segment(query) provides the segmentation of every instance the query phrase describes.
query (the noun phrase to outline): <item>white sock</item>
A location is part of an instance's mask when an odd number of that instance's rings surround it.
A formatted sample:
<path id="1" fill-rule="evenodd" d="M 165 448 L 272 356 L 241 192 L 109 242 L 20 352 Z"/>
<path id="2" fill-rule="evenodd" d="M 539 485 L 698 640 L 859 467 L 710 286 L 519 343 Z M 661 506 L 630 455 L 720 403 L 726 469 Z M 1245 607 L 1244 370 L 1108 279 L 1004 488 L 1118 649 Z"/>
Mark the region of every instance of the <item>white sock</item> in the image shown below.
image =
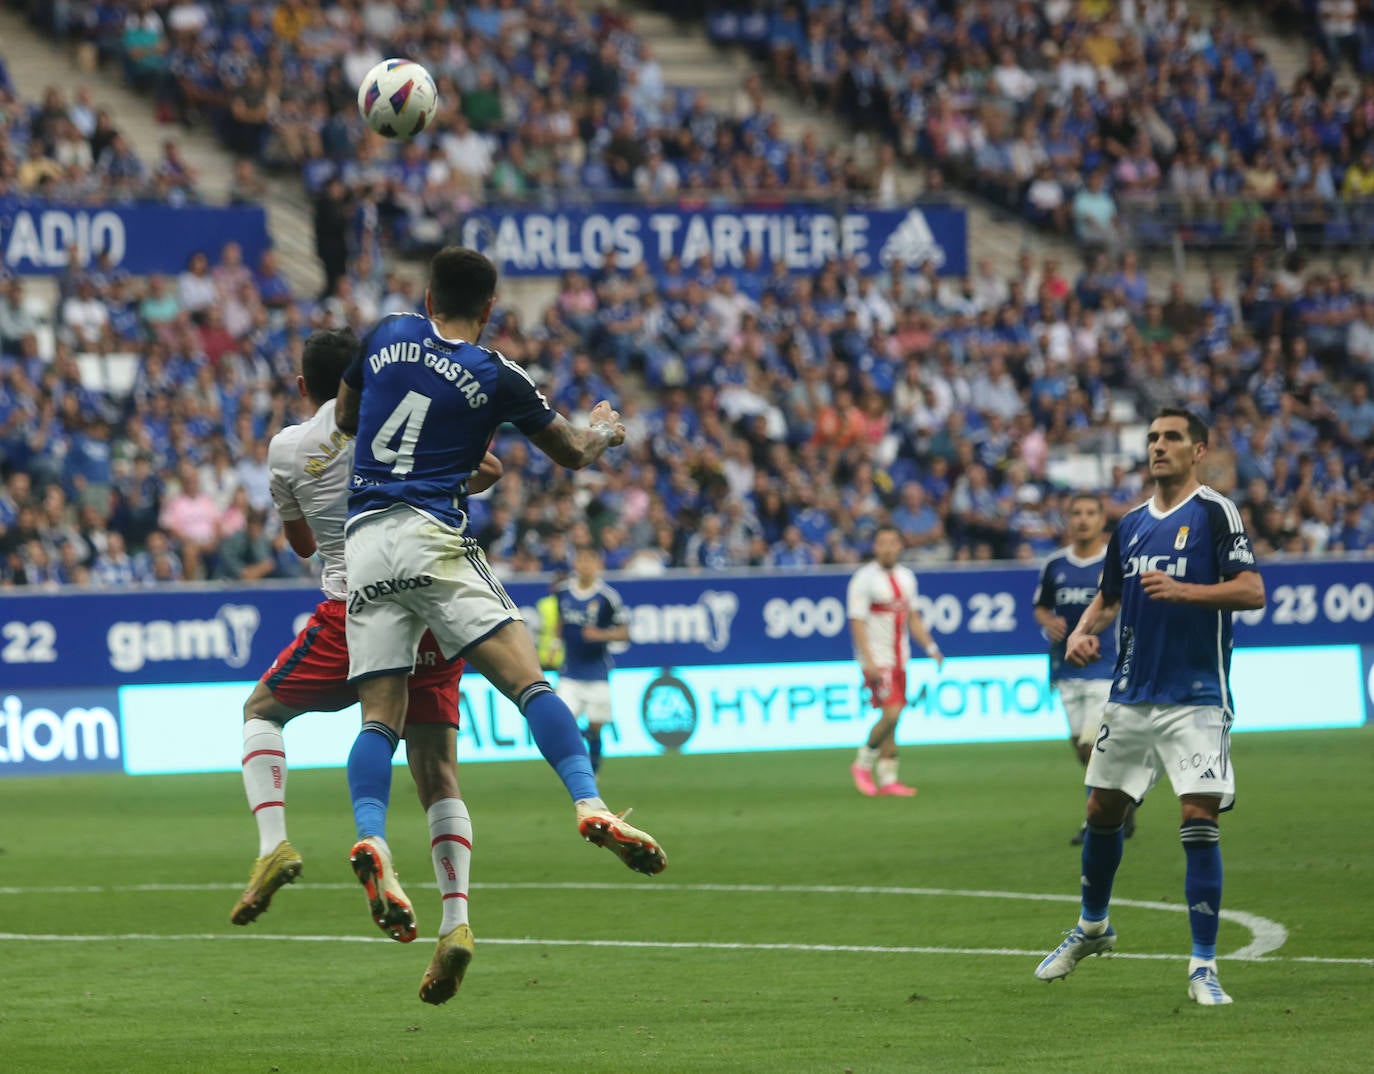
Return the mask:
<path id="1" fill-rule="evenodd" d="M 858 749 L 855 763 L 867 769 L 872 769 L 877 761 L 879 756 L 878 750 L 864 745 Z"/>
<path id="2" fill-rule="evenodd" d="M 898 760 L 894 758 L 879 758 L 875 765 L 875 771 L 876 781 L 879 786 L 885 786 L 898 782 Z"/>
<path id="3" fill-rule="evenodd" d="M 595 811 L 608 812 L 609 809 L 601 798 L 597 798 L 579 799 L 574 803 L 575 807 L 584 807 L 589 810 Z"/>
<path id="4" fill-rule="evenodd" d="M 251 719 L 243 724 L 244 751 L 242 764 L 245 793 L 259 830 L 259 856 L 266 856 L 281 842 L 286 840 L 285 799 L 287 769 L 281 725 L 267 720 Z"/>
<path id="5" fill-rule="evenodd" d="M 1078 927 L 1082 930 L 1085 935 L 1092 937 L 1100 936 L 1105 933 L 1109 925 L 1109 919 L 1105 918 L 1100 921 L 1088 921 L 1080 916 L 1078 923 Z"/>
<path id="6" fill-rule="evenodd" d="M 468 897 L 473 831 L 467 807 L 461 798 L 445 798 L 433 804 L 426 813 L 431 839 L 431 850 L 434 869 L 442 900 L 442 917 L 439 933 L 442 937 L 459 925 L 468 923 Z"/>
<path id="7" fill-rule="evenodd" d="M 1217 963 L 1215 959 L 1203 959 L 1192 957 L 1189 962 L 1188 973 L 1190 976 L 1200 968 L 1210 968 L 1214 973 L 1217 969 Z"/>

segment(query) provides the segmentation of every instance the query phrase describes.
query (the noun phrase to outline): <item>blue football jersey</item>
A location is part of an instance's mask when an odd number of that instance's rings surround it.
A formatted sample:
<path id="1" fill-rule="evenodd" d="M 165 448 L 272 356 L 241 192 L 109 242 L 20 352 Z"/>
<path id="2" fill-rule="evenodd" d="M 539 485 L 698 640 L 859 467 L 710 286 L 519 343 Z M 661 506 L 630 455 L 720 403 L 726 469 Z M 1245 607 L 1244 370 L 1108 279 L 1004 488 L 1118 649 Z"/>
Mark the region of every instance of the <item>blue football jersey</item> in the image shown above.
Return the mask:
<path id="1" fill-rule="evenodd" d="M 1050 610 L 1065 620 L 1070 634 L 1098 592 L 1106 551 L 1084 560 L 1074 555 L 1071 549 L 1065 548 L 1050 555 L 1044 565 L 1034 597 L 1034 605 Z M 1052 683 L 1061 679 L 1107 679 L 1113 677 L 1118 653 L 1116 625 L 1099 636 L 1102 658 L 1083 668 L 1067 663 L 1065 657 L 1067 639 L 1050 645 L 1050 676 Z"/>
<path id="2" fill-rule="evenodd" d="M 608 629 L 628 622 L 628 613 L 618 593 L 602 580 L 589 591 L 578 589 L 574 580 L 557 585 L 554 592 L 557 597 L 565 657 L 560 673 L 563 677 L 578 681 L 603 681 L 608 679 L 613 663 L 608 642 L 590 642 L 583 639 L 582 632 L 586 626 Z"/>
<path id="3" fill-rule="evenodd" d="M 1256 561 L 1238 509 L 1231 500 L 1203 485 L 1189 498 L 1165 514 L 1157 513 L 1152 500 L 1125 515 L 1111 539 L 1104 564 L 1101 588 L 1105 599 L 1120 598 L 1119 652 L 1110 700 L 1130 704 L 1181 704 L 1218 707 L 1233 711 L 1228 679 L 1232 647 L 1232 612 L 1151 600 L 1140 585 L 1141 574 L 1160 570 L 1185 583 L 1211 585 L 1255 568 Z"/>
<path id="4" fill-rule="evenodd" d="M 384 317 L 364 339 L 358 356 L 343 376 L 346 383 L 362 393 L 352 481 L 349 498 L 349 522 L 402 503 L 442 523 L 464 531 L 467 521 L 468 478 L 478 467 L 497 428 L 507 421 L 529 436 L 547 427 L 556 416 L 525 371 L 498 353 L 470 343 L 441 338 L 428 317 L 404 312 Z"/>

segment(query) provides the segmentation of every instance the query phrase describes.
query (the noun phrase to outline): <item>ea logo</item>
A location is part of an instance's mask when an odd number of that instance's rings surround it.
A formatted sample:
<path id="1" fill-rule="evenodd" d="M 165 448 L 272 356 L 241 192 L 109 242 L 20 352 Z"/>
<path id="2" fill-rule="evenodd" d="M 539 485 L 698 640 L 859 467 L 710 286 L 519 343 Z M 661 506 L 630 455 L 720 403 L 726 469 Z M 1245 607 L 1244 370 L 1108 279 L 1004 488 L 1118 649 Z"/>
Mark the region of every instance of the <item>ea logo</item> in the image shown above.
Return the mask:
<path id="1" fill-rule="evenodd" d="M 698 716 L 695 698 L 687 684 L 672 674 L 670 668 L 665 670 L 646 687 L 641 704 L 641 717 L 644 728 L 651 738 L 665 749 L 678 749 L 690 739 L 696 728 Z"/>

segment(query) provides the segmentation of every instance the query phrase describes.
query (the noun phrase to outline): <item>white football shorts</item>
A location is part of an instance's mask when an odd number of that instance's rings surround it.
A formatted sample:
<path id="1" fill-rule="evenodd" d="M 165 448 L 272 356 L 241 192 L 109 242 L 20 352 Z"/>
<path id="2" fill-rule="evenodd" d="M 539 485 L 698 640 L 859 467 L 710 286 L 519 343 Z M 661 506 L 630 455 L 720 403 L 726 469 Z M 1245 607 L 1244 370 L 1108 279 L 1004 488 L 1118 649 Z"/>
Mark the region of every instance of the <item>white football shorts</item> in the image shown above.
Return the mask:
<path id="1" fill-rule="evenodd" d="M 1094 746 L 1084 782 L 1087 786 L 1121 790 L 1139 802 L 1161 777 L 1167 774 L 1176 795 L 1205 795 L 1219 797 L 1222 810 L 1230 807 L 1235 797 L 1235 772 L 1230 756 L 1229 739 L 1232 716 L 1220 707 L 1167 705 L 1133 705 L 1109 702 L 1105 707 L 1102 729 Z"/>
<path id="2" fill-rule="evenodd" d="M 610 686 L 607 680 L 574 680 L 560 676 L 556 690 L 557 696 L 565 702 L 575 717 L 585 717 L 589 724 L 602 725 L 610 723 L 612 719 Z"/>
<path id="3" fill-rule="evenodd" d="M 1103 717 L 1103 712 L 1109 698 L 1112 682 L 1110 678 L 1100 679 L 1061 679 L 1055 684 L 1069 723 L 1070 737 L 1075 741 L 1089 746 L 1095 742 Z"/>
<path id="4" fill-rule="evenodd" d="M 351 681 L 413 668 L 417 646 L 427 627 L 433 633 L 444 656 L 451 661 L 510 622 L 523 622 L 520 612 L 492 572 L 475 540 L 404 506 L 366 518 L 348 530 L 345 549 L 348 595 L 347 634 Z"/>

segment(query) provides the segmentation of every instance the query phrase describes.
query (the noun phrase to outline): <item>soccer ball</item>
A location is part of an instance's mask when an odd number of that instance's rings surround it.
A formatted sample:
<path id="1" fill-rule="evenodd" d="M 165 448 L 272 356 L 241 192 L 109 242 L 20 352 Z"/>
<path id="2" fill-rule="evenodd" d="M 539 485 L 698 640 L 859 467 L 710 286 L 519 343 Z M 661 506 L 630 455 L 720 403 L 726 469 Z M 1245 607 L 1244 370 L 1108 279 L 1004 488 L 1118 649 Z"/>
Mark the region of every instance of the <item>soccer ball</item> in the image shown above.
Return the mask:
<path id="1" fill-rule="evenodd" d="M 438 92 L 433 78 L 423 66 L 403 58 L 392 58 L 380 62 L 369 71 L 359 87 L 357 101 L 360 114 L 372 130 L 388 138 L 407 138 L 417 135 L 430 124 L 438 107 Z"/>

